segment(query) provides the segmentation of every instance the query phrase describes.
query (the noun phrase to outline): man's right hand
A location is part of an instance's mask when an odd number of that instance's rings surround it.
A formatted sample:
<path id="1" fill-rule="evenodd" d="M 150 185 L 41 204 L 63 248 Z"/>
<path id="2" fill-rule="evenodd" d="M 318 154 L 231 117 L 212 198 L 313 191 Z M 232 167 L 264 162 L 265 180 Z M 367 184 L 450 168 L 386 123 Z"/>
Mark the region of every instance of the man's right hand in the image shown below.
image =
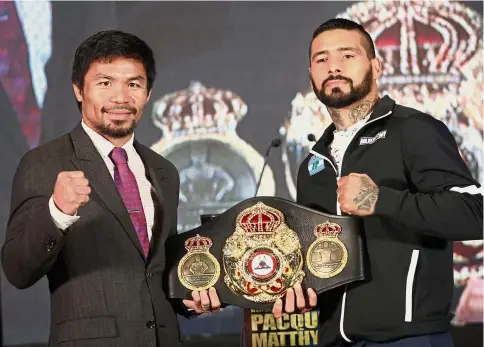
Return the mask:
<path id="1" fill-rule="evenodd" d="M 317 303 L 317 295 L 315 291 L 311 288 L 307 289 L 307 301 L 300 283 L 296 283 L 292 288 L 287 289 L 285 301 L 285 308 L 281 299 L 277 299 L 273 306 L 272 313 L 276 319 L 280 318 L 284 312 L 289 313 L 295 313 L 293 312 L 302 313 L 307 312 L 311 310 L 316 307 Z"/>
<path id="2" fill-rule="evenodd" d="M 65 171 L 58 174 L 54 189 L 53 200 L 57 208 L 62 212 L 68 215 L 74 216 L 80 207 L 89 201 L 89 195 L 91 191 L 88 180 L 84 176 L 83 171 Z"/>

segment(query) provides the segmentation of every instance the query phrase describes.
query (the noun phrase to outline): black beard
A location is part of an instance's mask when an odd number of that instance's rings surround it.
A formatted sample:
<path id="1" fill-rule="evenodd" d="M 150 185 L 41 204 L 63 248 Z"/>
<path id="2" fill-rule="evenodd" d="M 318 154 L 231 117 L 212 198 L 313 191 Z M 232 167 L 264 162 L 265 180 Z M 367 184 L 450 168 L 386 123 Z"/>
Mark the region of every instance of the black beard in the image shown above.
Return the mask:
<path id="1" fill-rule="evenodd" d="M 115 127 L 110 126 L 112 125 L 102 123 L 96 126 L 99 133 L 107 137 L 115 139 L 124 138 L 128 136 L 133 134 L 135 130 L 137 124 L 134 119 L 128 127 L 124 127 L 122 126 L 124 122 L 120 121 L 113 121 Z"/>
<path id="2" fill-rule="evenodd" d="M 313 90 L 319 100 L 325 105 L 330 108 L 338 109 L 349 106 L 365 98 L 370 93 L 372 85 L 373 76 L 371 66 L 365 75 L 361 84 L 355 87 L 351 79 L 339 75 L 335 76 L 331 76 L 324 81 L 320 89 L 317 88 L 312 77 L 311 80 Z M 324 92 L 326 83 L 333 80 L 343 80 L 348 82 L 351 90 L 346 94 L 338 87 L 333 87 L 329 96 Z"/>

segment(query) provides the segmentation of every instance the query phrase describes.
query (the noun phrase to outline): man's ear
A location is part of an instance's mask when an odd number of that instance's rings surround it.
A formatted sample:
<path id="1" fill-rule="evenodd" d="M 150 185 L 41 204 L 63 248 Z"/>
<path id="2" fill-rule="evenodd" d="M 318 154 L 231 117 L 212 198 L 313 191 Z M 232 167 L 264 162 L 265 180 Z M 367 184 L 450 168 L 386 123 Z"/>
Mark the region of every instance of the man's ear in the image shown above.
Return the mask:
<path id="1" fill-rule="evenodd" d="M 375 81 L 379 79 L 382 74 L 382 61 L 378 56 L 371 60 L 371 63 L 373 71 L 373 77 Z"/>
<path id="2" fill-rule="evenodd" d="M 73 84 L 73 88 L 75 95 L 76 98 L 78 102 L 82 102 L 83 101 L 82 92 L 80 88 L 75 84 Z"/>

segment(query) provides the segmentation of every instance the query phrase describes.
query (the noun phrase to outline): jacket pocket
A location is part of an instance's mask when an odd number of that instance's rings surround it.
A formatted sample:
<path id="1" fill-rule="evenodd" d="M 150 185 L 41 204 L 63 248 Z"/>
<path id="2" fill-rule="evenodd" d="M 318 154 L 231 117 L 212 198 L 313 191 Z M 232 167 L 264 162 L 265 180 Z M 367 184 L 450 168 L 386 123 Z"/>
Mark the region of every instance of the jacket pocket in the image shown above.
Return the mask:
<path id="1" fill-rule="evenodd" d="M 104 317 L 83 318 L 77 319 L 73 319 L 57 323 L 55 338 L 55 342 L 59 343 L 76 340 L 110 338 L 118 337 L 118 333 L 115 318 L 106 316 Z"/>
<path id="2" fill-rule="evenodd" d="M 405 297 L 405 322 L 412 322 L 413 316 L 413 305 L 414 299 L 413 301 L 414 292 L 415 276 L 418 263 L 419 256 L 420 250 L 414 249 L 412 252 L 406 280 Z"/>

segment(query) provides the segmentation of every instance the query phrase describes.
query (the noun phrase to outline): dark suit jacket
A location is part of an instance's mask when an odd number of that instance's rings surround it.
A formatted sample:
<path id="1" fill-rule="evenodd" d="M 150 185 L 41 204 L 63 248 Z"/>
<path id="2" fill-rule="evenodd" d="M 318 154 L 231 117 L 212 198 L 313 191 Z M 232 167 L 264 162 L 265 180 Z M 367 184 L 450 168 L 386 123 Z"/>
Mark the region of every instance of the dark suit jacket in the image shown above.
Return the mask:
<path id="1" fill-rule="evenodd" d="M 47 274 L 51 296 L 51 326 L 49 346 L 130 346 L 160 346 L 173 347 L 180 344 L 175 309 L 178 305 L 168 302 L 162 289 L 162 277 L 165 261 L 165 240 L 171 234 L 176 234 L 179 179 L 177 170 L 170 162 L 136 141 L 134 145 L 145 165 L 148 177 L 156 191 L 155 202 L 155 223 L 148 258 L 143 257 L 142 250 L 129 216 L 106 165 L 82 127 L 78 125 L 72 132 L 28 152 L 21 160 L 16 172 L 12 189 L 11 212 L 2 253 L 2 264 L 7 279 L 18 288 L 27 288 Z M 83 171 L 92 189 L 89 202 L 78 210 L 80 219 L 63 233 L 53 222 L 48 205 L 59 171 Z"/>

